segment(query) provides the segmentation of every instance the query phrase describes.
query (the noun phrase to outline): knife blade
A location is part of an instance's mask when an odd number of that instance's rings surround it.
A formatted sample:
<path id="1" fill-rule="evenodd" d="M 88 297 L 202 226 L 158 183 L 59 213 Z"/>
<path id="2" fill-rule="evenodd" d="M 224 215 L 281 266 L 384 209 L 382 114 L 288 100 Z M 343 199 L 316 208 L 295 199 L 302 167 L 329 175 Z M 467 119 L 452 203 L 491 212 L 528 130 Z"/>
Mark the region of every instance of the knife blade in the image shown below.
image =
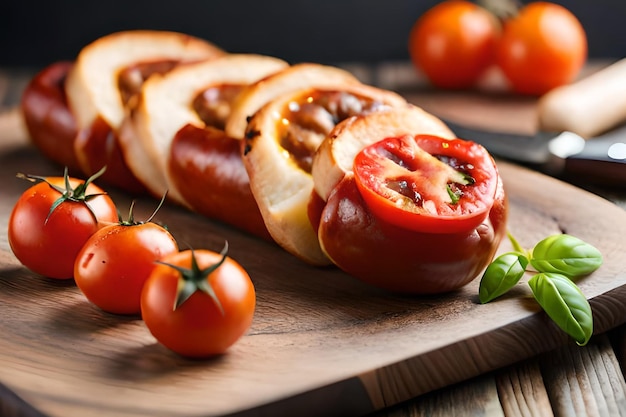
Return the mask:
<path id="1" fill-rule="evenodd" d="M 575 178 L 584 182 L 599 182 L 606 184 L 626 186 L 626 124 L 592 138 L 586 139 L 575 133 L 567 131 L 558 133 L 540 132 L 534 135 L 525 135 L 509 132 L 490 131 L 459 124 L 449 120 L 443 120 L 459 138 L 473 141 L 482 145 L 495 156 L 530 166 L 552 176 L 559 177 Z"/>

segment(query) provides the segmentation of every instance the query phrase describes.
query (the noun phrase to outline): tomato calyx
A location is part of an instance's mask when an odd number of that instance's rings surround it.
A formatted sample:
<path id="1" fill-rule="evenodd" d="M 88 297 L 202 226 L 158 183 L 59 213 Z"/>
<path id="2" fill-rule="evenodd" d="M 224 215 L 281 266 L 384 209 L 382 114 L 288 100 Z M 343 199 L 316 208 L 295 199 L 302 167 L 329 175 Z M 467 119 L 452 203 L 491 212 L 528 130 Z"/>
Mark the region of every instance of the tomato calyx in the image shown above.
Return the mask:
<path id="1" fill-rule="evenodd" d="M 136 226 L 152 222 L 152 221 L 164 203 L 167 195 L 167 190 L 162 197 L 158 205 L 153 212 L 147 219 L 143 221 L 139 221 L 135 220 L 134 216 L 134 212 L 135 200 L 132 201 L 129 210 L 128 220 L 124 220 L 121 216 L 121 213 L 118 212 L 118 224 L 121 226 Z M 166 230 L 168 229 L 163 226 Z"/>
<path id="2" fill-rule="evenodd" d="M 106 195 L 106 193 L 102 193 L 86 194 L 87 190 L 90 184 L 106 172 L 106 166 L 91 176 L 85 181 L 72 188 L 68 170 L 65 166 L 63 178 L 65 183 L 63 187 L 50 183 L 46 177 L 27 174 L 18 173 L 16 177 L 33 182 L 43 181 L 47 184 L 61 195 L 51 206 L 44 223 L 45 224 L 58 206 L 65 202 L 69 202 L 84 203 L 87 208 L 95 220 L 98 220 L 91 207 L 86 203 L 99 196 Z"/>
<path id="3" fill-rule="evenodd" d="M 501 22 L 508 19 L 512 18 L 519 14 L 520 5 L 517 1 L 513 0 L 477 0 L 477 4 L 487 10 L 498 18 Z"/>
<path id="4" fill-rule="evenodd" d="M 157 263 L 171 267 L 180 273 L 180 278 L 178 284 L 177 292 L 173 308 L 173 312 L 177 309 L 197 291 L 205 292 L 215 303 L 223 316 L 224 310 L 222 305 L 213 288 L 209 282 L 208 276 L 219 268 L 225 262 L 227 255 L 229 246 L 226 240 L 224 247 L 220 253 L 221 259 L 217 262 L 203 269 L 200 269 L 193 249 L 191 249 L 191 268 L 187 268 L 159 261 Z"/>

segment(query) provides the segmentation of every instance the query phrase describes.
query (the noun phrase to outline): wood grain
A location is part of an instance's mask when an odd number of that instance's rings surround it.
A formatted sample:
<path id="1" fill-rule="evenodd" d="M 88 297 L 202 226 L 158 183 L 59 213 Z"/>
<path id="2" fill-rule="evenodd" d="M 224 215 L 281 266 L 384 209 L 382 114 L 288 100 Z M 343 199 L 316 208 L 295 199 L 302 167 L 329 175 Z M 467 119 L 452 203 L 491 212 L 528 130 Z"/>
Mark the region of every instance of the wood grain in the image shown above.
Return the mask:
<path id="1" fill-rule="evenodd" d="M 504 412 L 500 403 L 495 378 L 490 374 L 472 379 L 470 383 L 462 383 L 449 387 L 445 390 L 436 391 L 425 395 L 413 401 L 397 405 L 369 417 L 418 417 L 422 416 L 437 417 L 485 416 L 494 417 L 510 416 Z"/>
<path id="2" fill-rule="evenodd" d="M 564 416 L 626 416 L 626 386 L 615 351 L 621 351 L 621 340 L 614 349 L 607 334 L 596 336 L 587 347 L 582 348 L 571 342 L 555 350 L 520 362 L 508 367 L 421 396 L 375 413 L 371 417 L 472 416 L 541 417 Z M 612 332 L 618 337 L 624 333 L 620 329 Z"/>
<path id="3" fill-rule="evenodd" d="M 587 349 L 581 349 L 573 344 L 569 344 L 557 351 L 542 358 L 544 372 L 543 376 L 549 396 L 552 400 L 555 416 L 561 417 L 577 415 L 618 416 L 626 416 L 626 385 L 618 364 L 617 358 L 607 337 L 602 336 Z"/>
<path id="4" fill-rule="evenodd" d="M 220 249 L 225 238 L 231 243 L 231 255 L 249 271 L 257 289 L 258 309 L 250 332 L 225 355 L 208 361 L 187 361 L 158 346 L 139 318 L 107 315 L 88 303 L 72 282 L 60 282 L 42 278 L 22 268 L 9 251 L 6 236 L 7 217 L 14 202 L 28 185 L 16 178 L 14 173 L 59 174 L 61 169 L 48 163 L 28 144 L 15 114 L 0 116 L 0 188 L 0 382 L 6 389 L 0 391 L 3 400 L 13 393 L 23 400 L 10 402 L 18 412 L 26 412 L 26 405 L 52 417 L 97 416 L 286 415 L 362 415 L 494 370 L 569 343 L 569 339 L 542 314 L 523 285 L 501 300 L 485 305 L 477 304 L 477 280 L 456 293 L 429 297 L 402 297 L 375 290 L 332 268 L 321 269 L 306 266 L 277 247 L 174 206 L 166 206 L 157 219 L 167 224 L 177 239 L 195 247 Z M 626 321 L 626 269 L 621 260 L 625 249 L 626 213 L 606 200 L 555 180 L 503 162 L 500 167 L 511 202 L 510 228 L 522 244 L 529 247 L 550 233 L 570 232 L 597 246 L 605 257 L 605 264 L 594 274 L 578 282 L 594 309 L 597 333 L 604 332 Z M 156 202 L 150 199 L 137 199 L 137 216 L 149 215 Z M 128 207 L 132 196 L 110 190 L 119 207 Z M 494 386 L 484 388 L 491 399 Z"/>
<path id="5" fill-rule="evenodd" d="M 506 417 L 550 417 L 552 409 L 542 377 L 541 370 L 536 360 L 528 360 L 506 370 L 497 374 L 497 381 L 498 391 Z"/>

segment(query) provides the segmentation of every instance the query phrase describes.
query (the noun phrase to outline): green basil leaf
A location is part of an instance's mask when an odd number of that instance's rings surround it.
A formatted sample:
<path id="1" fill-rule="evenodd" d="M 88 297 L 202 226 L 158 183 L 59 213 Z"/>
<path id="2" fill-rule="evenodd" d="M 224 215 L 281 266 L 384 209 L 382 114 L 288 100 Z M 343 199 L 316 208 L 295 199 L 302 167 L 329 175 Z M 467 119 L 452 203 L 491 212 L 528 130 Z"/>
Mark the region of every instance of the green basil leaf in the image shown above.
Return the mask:
<path id="1" fill-rule="evenodd" d="M 559 273 L 571 278 L 588 274 L 599 268 L 602 263 L 602 256 L 598 249 L 576 237 L 565 234 L 557 234 L 544 239 L 535 246 L 532 253 L 531 262 L 532 266 L 539 272 L 550 272 Z"/>
<path id="2" fill-rule="evenodd" d="M 519 282 L 524 273 L 529 261 L 527 257 L 523 254 L 514 252 L 508 252 L 497 257 L 486 269 L 481 279 L 479 289 L 479 299 L 482 304 L 486 303 L 504 294 Z"/>
<path id="3" fill-rule="evenodd" d="M 591 308 L 586 298 L 579 289 L 568 277 L 554 273 L 539 273 L 531 278 L 528 283 L 535 298 L 546 313 L 558 326 L 575 340 L 579 345 L 584 346 L 589 340 L 593 332 L 593 320 Z"/>

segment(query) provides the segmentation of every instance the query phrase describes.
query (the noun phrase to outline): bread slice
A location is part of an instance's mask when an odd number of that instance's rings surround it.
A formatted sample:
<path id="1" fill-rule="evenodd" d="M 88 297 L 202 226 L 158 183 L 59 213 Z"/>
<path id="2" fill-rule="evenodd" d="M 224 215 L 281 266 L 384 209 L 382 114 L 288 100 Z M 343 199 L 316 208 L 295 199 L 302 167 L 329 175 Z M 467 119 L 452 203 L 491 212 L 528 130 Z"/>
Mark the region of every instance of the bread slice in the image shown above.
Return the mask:
<path id="1" fill-rule="evenodd" d="M 346 173 L 351 172 L 354 159 L 363 148 L 384 138 L 401 136 L 407 134 L 430 134 L 454 139 L 454 135 L 444 122 L 435 116 L 412 104 L 402 105 L 366 115 L 354 116 L 339 123 L 321 144 L 314 158 L 312 166 L 312 173 L 315 190 L 324 201 Z"/>
<path id="2" fill-rule="evenodd" d="M 256 200 L 268 230 L 276 242 L 289 252 L 307 262 L 314 265 L 323 265 L 331 263 L 320 248 L 316 231 L 310 222 L 308 210 L 313 191 L 313 177 L 302 161 L 302 155 L 298 156 L 284 142 L 285 134 L 284 130 L 287 125 L 294 125 L 289 113 L 294 108 L 299 107 L 293 103 L 311 103 L 315 106 L 315 97 L 320 97 L 320 103 L 326 94 L 338 97 L 358 97 L 366 102 L 378 103 L 378 107 L 405 105 L 406 101 L 395 93 L 360 83 L 330 67 L 324 69 L 319 66 L 301 66 L 296 69 L 290 68 L 287 73 L 288 88 L 278 83 L 270 82 L 265 85 L 265 80 L 260 83 L 273 90 L 264 92 L 258 90 L 257 97 L 276 97 L 265 105 L 250 118 L 246 133 L 246 146 L 244 164 L 249 175 L 251 189 Z M 284 75 L 280 73 L 270 78 L 279 79 Z M 307 74 L 297 78 L 298 71 Z M 323 138 L 323 133 L 315 132 L 318 136 Z M 316 152 L 313 147 L 310 152 Z M 295 138 L 296 142 L 302 138 Z"/>
<path id="3" fill-rule="evenodd" d="M 285 94 L 311 87 L 318 88 L 335 88 L 339 86 L 350 84 L 362 84 L 352 73 L 337 67 L 313 63 L 300 63 L 289 67 L 271 76 L 252 84 L 243 90 L 233 105 L 232 112 L 226 121 L 225 132 L 232 137 L 243 137 L 246 130 L 248 119 L 265 104 Z"/>
<path id="4" fill-rule="evenodd" d="M 136 89 L 127 94 L 131 96 L 140 86 L 145 76 L 155 70 L 166 71 L 178 63 L 205 60 L 225 55 L 224 51 L 207 41 L 181 33 L 164 31 L 137 30 L 117 32 L 98 39 L 83 48 L 79 53 L 74 66 L 68 75 L 65 86 L 69 107 L 76 119 L 78 131 L 89 129 L 97 119 L 102 119 L 110 128 L 115 135 L 127 113 L 129 99 L 119 87 L 131 78 Z M 90 155 L 86 153 L 89 146 L 84 146 L 77 149 L 77 156 L 86 171 L 94 169 L 89 163 Z"/>
<path id="5" fill-rule="evenodd" d="M 169 197 L 181 204 L 185 203 L 169 178 L 168 163 L 171 143 L 178 131 L 187 124 L 203 128 L 208 123 L 217 128 L 223 127 L 223 120 L 216 120 L 212 123 L 203 118 L 194 107 L 194 102 L 206 91 L 216 95 L 237 93 L 239 89 L 288 66 L 285 61 L 268 56 L 249 54 L 230 54 L 219 58 L 180 66 L 165 74 L 152 76 L 144 84 L 135 106 L 121 129 L 120 140 L 125 157 L 131 169 L 153 194 L 161 195 L 169 189 Z M 221 113 L 217 119 L 222 119 L 230 113 L 230 97 L 214 98 Z M 228 89 L 224 94 L 220 89 Z"/>

